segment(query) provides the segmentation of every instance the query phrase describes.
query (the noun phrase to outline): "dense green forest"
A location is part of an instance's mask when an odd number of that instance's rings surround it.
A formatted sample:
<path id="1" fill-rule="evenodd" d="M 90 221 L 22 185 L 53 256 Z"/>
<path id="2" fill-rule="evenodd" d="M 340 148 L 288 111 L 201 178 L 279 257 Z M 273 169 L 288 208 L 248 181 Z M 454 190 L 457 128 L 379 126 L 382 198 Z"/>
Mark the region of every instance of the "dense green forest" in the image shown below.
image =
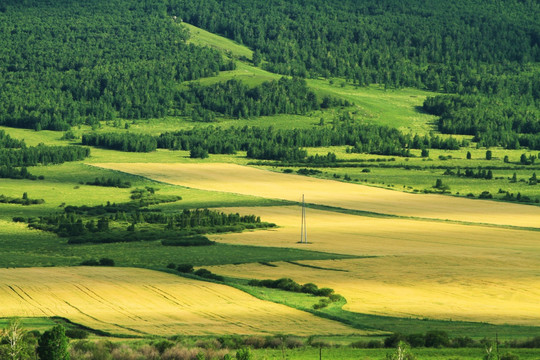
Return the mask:
<path id="1" fill-rule="evenodd" d="M 337 2 L 321 0 L 270 0 L 234 0 L 228 1 L 206 0 L 171 0 L 168 9 L 169 14 L 180 16 L 187 22 L 247 45 L 256 51 L 256 58 L 262 58 L 267 62 L 265 66 L 272 71 L 285 74 L 310 77 L 323 76 L 341 76 L 361 84 L 376 83 L 387 83 L 394 86 L 416 86 L 459 93 L 463 88 L 471 88 L 481 83 L 483 74 L 514 73 L 526 64 L 540 60 L 540 26 L 538 22 L 540 7 L 537 1 L 513 1 L 497 2 L 460 0 L 452 2 L 436 1 L 368 0 L 364 1 L 346 0 Z"/>
<path id="2" fill-rule="evenodd" d="M 64 130 L 75 124 L 95 124 L 99 121 L 113 119 L 117 117 L 132 119 L 164 116 L 174 107 L 175 83 L 217 74 L 221 70 L 232 69 L 234 64 L 224 59 L 218 51 L 186 44 L 187 31 L 166 15 L 165 3 L 161 1 L 80 1 L 56 0 L 51 2 L 6 0 L 2 2 L 0 14 L 0 36 L 2 43 L 0 50 L 0 124 L 24 128 Z"/>
<path id="3" fill-rule="evenodd" d="M 23 128 L 62 130 L 81 124 L 98 125 L 102 120 L 159 118 L 169 115 L 186 115 L 196 122 L 215 122 L 221 117 L 248 118 L 278 114 L 302 114 L 331 107 L 352 105 L 346 101 L 315 94 L 302 78 L 340 77 L 359 86 L 376 83 L 395 88 L 409 86 L 447 93 L 425 100 L 424 111 L 439 116 L 438 129 L 441 133 L 474 135 L 479 146 L 540 149 L 540 70 L 540 4 L 533 0 L 496 2 L 483 0 L 447 2 L 437 1 L 368 0 L 362 1 L 286 0 L 146 0 L 141 2 L 126 0 L 67 1 L 5 0 L 0 11 L 0 124 Z M 294 76 L 251 86 L 235 79 L 210 85 L 184 82 L 216 75 L 221 71 L 235 69 L 236 63 L 216 50 L 188 43 L 189 34 L 182 22 L 187 22 L 247 45 L 254 50 L 252 63 L 276 73 Z M 248 151 L 251 157 L 263 159 L 288 158 L 292 160 L 305 157 L 301 150 L 291 147 L 316 146 L 317 138 L 342 137 L 338 132 L 351 130 L 334 127 L 330 129 L 315 129 L 302 137 L 314 137 L 313 141 L 296 141 L 293 145 L 262 139 L 258 142 L 231 138 L 202 142 L 192 133 L 188 145 L 159 146 L 192 150 L 193 157 L 204 157 L 206 153 L 232 153 L 238 150 Z M 385 130 L 364 129 L 356 139 L 324 141 L 320 144 L 351 146 L 351 151 L 380 154 L 407 155 L 407 149 L 416 147 L 401 135 L 381 135 Z M 157 145 L 153 138 L 142 135 L 90 135 L 83 136 L 83 144 L 140 152 L 154 151 Z M 457 143 L 441 144 L 431 139 L 422 148 L 454 149 Z M 49 162 L 46 155 L 40 161 L 10 160 L 8 164 L 26 165 Z M 14 151 L 2 150 L 1 158 L 14 158 Z M 23 150 L 17 154 L 32 153 L 36 150 Z M 17 145 L 2 142 L 4 148 Z"/>
<path id="4" fill-rule="evenodd" d="M 258 86 L 251 88 L 238 80 L 230 80 L 224 83 L 219 83 L 209 86 L 203 86 L 196 84 L 191 84 L 189 90 L 184 92 L 182 96 L 188 103 L 207 110 L 231 117 L 242 118 L 265 116 L 277 114 L 305 114 L 310 111 L 336 106 L 351 106 L 349 102 L 326 96 L 320 100 L 314 92 L 308 88 L 305 80 L 297 78 L 290 79 L 283 77 L 276 81 L 265 82 Z M 195 121 L 210 122 L 199 109 L 191 118 Z M 209 118 L 215 120 L 215 115 Z"/>

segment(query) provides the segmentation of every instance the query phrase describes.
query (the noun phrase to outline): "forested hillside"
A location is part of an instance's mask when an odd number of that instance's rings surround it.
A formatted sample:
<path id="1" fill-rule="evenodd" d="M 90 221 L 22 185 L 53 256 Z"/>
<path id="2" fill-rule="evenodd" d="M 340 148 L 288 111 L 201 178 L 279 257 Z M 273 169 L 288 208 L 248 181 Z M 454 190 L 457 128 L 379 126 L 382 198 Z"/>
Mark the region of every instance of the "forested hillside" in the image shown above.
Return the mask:
<path id="1" fill-rule="evenodd" d="M 423 110 L 440 117 L 437 124 L 441 133 L 473 135 L 479 146 L 540 149 L 540 22 L 540 4 L 533 0 L 494 2 L 483 0 L 446 2 L 433 0 L 427 2 L 392 0 L 379 1 L 277 0 L 148 0 L 144 1 L 118 0 L 70 1 L 6 0 L 0 9 L 0 125 L 35 129 L 66 130 L 73 125 L 86 124 L 94 126 L 106 120 L 162 118 L 168 115 L 187 118 L 197 122 L 216 122 L 223 118 L 249 118 L 279 114 L 303 114 L 331 107 L 353 105 L 346 100 L 318 94 L 300 78 L 340 78 L 359 87 L 375 83 L 390 88 L 412 87 L 446 93 L 426 100 Z M 208 84 L 185 82 L 218 75 L 221 71 L 234 69 L 238 63 L 229 53 L 188 43 L 190 35 L 184 23 L 192 24 L 246 45 L 254 51 L 252 64 L 275 73 L 294 77 L 250 85 L 236 79 Z M 141 151 L 139 146 L 131 146 L 129 151 Z M 153 144 L 142 151 L 154 150 Z"/>
<path id="2" fill-rule="evenodd" d="M 234 0 L 228 1 L 206 0 L 171 0 L 168 12 L 180 16 L 187 22 L 246 44 L 256 51 L 255 57 L 267 61 L 266 68 L 279 73 L 311 77 L 320 76 L 341 76 L 361 84 L 386 83 L 396 86 L 416 86 L 459 93 L 463 88 L 482 87 L 484 81 L 480 75 L 507 73 L 510 63 L 513 72 L 518 71 L 524 64 L 540 60 L 540 26 L 538 22 L 539 6 L 536 1 L 508 1 L 502 2 L 458 0 L 453 2 L 437 1 L 367 0 L 363 1 L 347 0 L 337 2 L 324 0 L 270 0 Z"/>
<path id="3" fill-rule="evenodd" d="M 167 15 L 164 1 L 78 1 L 56 0 L 51 2 L 3 0 L 0 14 L 0 103 L 0 124 L 18 127 L 41 129 L 62 130 L 81 123 L 93 124 L 118 117 L 132 119 L 165 116 L 174 105 L 175 83 L 217 74 L 219 70 L 231 69 L 235 65 L 224 59 L 218 51 L 186 44 L 187 31 Z"/>

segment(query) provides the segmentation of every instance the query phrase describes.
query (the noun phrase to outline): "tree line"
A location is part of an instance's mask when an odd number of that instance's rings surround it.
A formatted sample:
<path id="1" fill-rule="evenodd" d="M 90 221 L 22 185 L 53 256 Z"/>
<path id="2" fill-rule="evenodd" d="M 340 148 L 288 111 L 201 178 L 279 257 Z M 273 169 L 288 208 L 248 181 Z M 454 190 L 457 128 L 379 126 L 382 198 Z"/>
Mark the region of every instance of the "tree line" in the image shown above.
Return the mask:
<path id="1" fill-rule="evenodd" d="M 534 97 L 528 100 L 522 96 L 476 95 L 441 95 L 427 98 L 424 102 L 423 107 L 426 112 L 439 116 L 438 123 L 438 128 L 441 133 L 474 135 L 474 141 L 478 142 L 479 146 L 502 146 L 508 149 L 518 149 L 523 147 L 540 150 L 540 76 L 535 83 Z"/>
<path id="2" fill-rule="evenodd" d="M 232 154 L 239 150 L 246 151 L 250 158 L 258 159 L 281 160 L 293 161 L 306 160 L 307 153 L 300 147 L 322 147 L 346 145 L 350 147 L 349 151 L 385 155 L 410 155 L 409 149 L 414 148 L 419 149 L 428 148 L 449 149 L 456 150 L 463 144 L 454 138 L 442 138 L 438 136 L 422 136 L 405 134 L 393 128 L 344 120 L 338 121 L 333 126 L 316 127 L 307 129 L 283 129 L 252 127 L 233 127 L 225 129 L 211 126 L 207 127 L 162 134 L 157 138 L 157 147 L 175 150 L 191 150 L 195 148 L 205 149 L 209 154 Z M 324 157 L 309 159 L 313 162 L 325 162 Z"/>
<path id="3" fill-rule="evenodd" d="M 0 148 L 0 163 L 8 167 L 22 167 L 40 165 L 59 164 L 71 161 L 80 161 L 91 155 L 89 147 L 73 146 L 48 146 L 41 144 L 34 147 L 28 147 L 17 149 L 12 149 Z"/>
<path id="4" fill-rule="evenodd" d="M 151 135 L 131 133 L 127 132 L 128 133 L 88 133 L 82 135 L 82 144 L 85 145 L 100 147 L 122 151 L 131 152 L 150 152 L 156 150 L 157 146 L 156 139 Z"/>
<path id="5" fill-rule="evenodd" d="M 200 108 L 221 114 L 229 117 L 244 118 L 282 114 L 305 114 L 312 110 L 318 110 L 323 106 L 327 107 L 338 106 L 351 106 L 349 102 L 326 96 L 324 100 L 319 100 L 316 94 L 308 88 L 305 80 L 297 78 L 290 78 L 283 77 L 276 81 L 268 81 L 252 88 L 240 81 L 235 79 L 206 86 L 194 83 L 190 85 L 188 90 L 183 92 L 182 96 L 187 103 L 196 105 L 191 119 L 206 122 L 215 121 L 215 116 L 210 116 Z"/>

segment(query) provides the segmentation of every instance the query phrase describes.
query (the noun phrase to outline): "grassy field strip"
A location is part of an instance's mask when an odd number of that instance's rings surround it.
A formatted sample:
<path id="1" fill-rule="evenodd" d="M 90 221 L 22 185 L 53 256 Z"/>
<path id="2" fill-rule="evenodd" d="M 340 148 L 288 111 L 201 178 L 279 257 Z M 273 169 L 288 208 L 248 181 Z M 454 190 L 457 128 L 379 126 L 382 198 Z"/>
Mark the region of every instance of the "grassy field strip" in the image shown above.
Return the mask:
<path id="1" fill-rule="evenodd" d="M 154 271 L 130 268 L 40 268 L 0 269 L 0 291 L 1 317 L 15 316 L 28 317 L 61 316 L 79 324 L 115 334 L 136 335 L 162 335 L 185 334 L 194 335 L 217 334 L 266 334 L 288 332 L 299 335 L 322 334 L 349 334 L 357 331 L 336 322 L 318 318 L 309 314 L 281 305 L 259 300 L 239 290 L 227 286 L 193 280 Z"/>
<path id="2" fill-rule="evenodd" d="M 366 186 L 267 171 L 254 168 L 230 164 L 139 164 L 105 163 L 98 166 L 147 177 L 151 179 L 183 186 L 207 190 L 227 192 L 293 201 L 300 201 L 302 193 L 306 195 L 306 202 L 349 209 L 402 216 L 451 220 L 525 227 L 539 227 L 540 207 L 458 198 L 429 194 L 412 194 Z"/>
<path id="3" fill-rule="evenodd" d="M 313 282 L 320 286 L 330 287 L 346 298 L 348 302 L 343 309 L 359 313 L 410 318 L 424 318 L 446 320 L 458 320 L 506 324 L 540 326 L 540 267 L 531 261 L 522 262 L 516 259 L 506 261 L 472 256 L 423 256 L 403 255 L 361 259 L 316 261 L 300 262 L 312 266 L 339 268 L 346 271 L 337 271 L 308 268 L 285 262 L 272 263 L 276 268 L 258 264 L 229 265 L 210 267 L 211 271 L 227 276 L 260 279 L 289 277 L 300 283 Z"/>
<path id="4" fill-rule="evenodd" d="M 208 46 L 227 53 L 237 57 L 244 56 L 248 59 L 252 59 L 253 51 L 248 48 L 222 36 L 216 35 L 203 29 L 187 23 L 183 22 L 180 24 L 190 31 L 190 37 L 189 42 L 199 46 Z"/>

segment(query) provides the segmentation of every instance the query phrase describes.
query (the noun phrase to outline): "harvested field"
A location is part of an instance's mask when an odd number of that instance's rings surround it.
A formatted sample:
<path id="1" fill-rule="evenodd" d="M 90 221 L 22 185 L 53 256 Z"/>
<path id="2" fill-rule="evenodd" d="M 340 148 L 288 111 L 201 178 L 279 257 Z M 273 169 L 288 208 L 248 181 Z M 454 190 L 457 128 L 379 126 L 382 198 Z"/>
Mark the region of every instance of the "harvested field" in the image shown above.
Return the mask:
<path id="1" fill-rule="evenodd" d="M 359 332 L 340 323 L 319 318 L 288 307 L 257 299 L 239 290 L 223 285 L 188 279 L 173 275 L 148 270 L 128 268 L 100 268 L 77 267 L 73 268 L 38 268 L 0 269 L 0 316 L 38 317 L 61 316 L 80 324 L 114 334 L 139 335 L 167 335 L 180 334 L 193 335 L 216 334 L 267 334 L 288 332 L 300 335 L 321 334 L 346 334 Z"/>
<path id="2" fill-rule="evenodd" d="M 98 164 L 102 167 L 142 176 L 167 183 L 207 190 L 236 193 L 283 200 L 299 201 L 304 193 L 308 203 L 401 216 L 426 218 L 527 227 L 539 227 L 540 207 L 481 200 L 475 200 L 431 194 L 413 194 L 379 188 L 341 182 L 273 172 L 231 164 L 166 164 L 144 163 L 114 164 Z"/>

